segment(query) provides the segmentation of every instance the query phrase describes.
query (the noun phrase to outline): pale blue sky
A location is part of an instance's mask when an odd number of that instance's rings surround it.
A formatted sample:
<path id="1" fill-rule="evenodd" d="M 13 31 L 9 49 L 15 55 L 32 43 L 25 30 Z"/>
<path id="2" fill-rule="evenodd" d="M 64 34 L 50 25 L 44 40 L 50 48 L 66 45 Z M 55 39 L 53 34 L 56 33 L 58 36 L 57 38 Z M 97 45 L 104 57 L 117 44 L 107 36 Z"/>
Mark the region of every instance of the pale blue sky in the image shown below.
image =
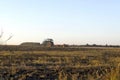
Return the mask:
<path id="1" fill-rule="evenodd" d="M 85 43 L 94 44 L 116 44 L 120 45 L 120 0 L 0 0 L 0 27 L 2 27 L 4 32 L 4 37 L 2 38 L 3 42 L 11 33 L 14 35 L 12 39 L 6 43 L 9 44 L 19 44 L 22 42 L 30 41 L 31 42 L 38 42 L 42 43 L 42 41 L 46 38 L 53 38 L 55 42 L 55 44 L 64 44 L 62 43 L 71 44 L 87 44 Z"/>

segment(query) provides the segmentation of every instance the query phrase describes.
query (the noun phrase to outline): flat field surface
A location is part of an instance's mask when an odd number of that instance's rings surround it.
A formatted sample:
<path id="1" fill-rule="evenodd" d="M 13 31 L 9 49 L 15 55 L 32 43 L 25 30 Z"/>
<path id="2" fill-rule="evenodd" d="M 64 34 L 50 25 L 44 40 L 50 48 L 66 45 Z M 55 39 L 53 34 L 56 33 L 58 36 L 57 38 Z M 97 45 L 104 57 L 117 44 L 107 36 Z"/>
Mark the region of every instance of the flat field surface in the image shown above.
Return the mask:
<path id="1" fill-rule="evenodd" d="M 120 62 L 120 48 L 97 48 L 93 47 L 95 48 L 82 48 L 79 50 L 52 50 L 32 51 L 0 51 L 0 78 L 4 80 L 46 80 L 113 80 L 120 80 L 120 68 L 119 70 Z"/>

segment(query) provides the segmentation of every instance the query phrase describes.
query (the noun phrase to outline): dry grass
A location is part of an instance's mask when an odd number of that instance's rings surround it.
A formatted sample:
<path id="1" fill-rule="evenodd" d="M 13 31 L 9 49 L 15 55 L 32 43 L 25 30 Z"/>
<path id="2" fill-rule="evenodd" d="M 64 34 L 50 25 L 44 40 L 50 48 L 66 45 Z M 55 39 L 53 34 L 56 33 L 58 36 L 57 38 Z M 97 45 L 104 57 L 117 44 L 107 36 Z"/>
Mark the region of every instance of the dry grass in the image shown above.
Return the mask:
<path id="1" fill-rule="evenodd" d="M 30 63 L 33 64 L 44 64 L 46 68 L 47 67 L 50 67 L 48 68 L 59 70 L 59 71 L 58 74 L 58 80 L 86 80 L 83 78 L 86 78 L 88 80 L 120 80 L 120 49 L 116 48 L 110 48 L 108 49 L 99 49 L 101 50 L 97 49 L 89 50 L 71 51 L 31 51 L 16 51 L 12 52 L 6 51 L 1 51 L 0 54 L 1 57 L 5 57 L 5 59 L 4 60 L 0 59 L 0 64 L 3 65 L 9 62 L 9 56 L 12 56 L 12 60 L 11 63 L 16 64 L 18 65 L 11 67 L 14 75 L 18 70 L 19 72 L 18 66 L 20 67 L 24 62 L 24 69 L 30 70 L 28 69 L 32 67 L 27 66 L 25 65 Z M 84 74 L 83 72 L 83 74 L 79 72 L 75 71 L 67 72 L 65 69 L 70 68 L 74 68 L 79 70 L 81 68 L 97 67 L 101 66 L 113 66 L 110 69 L 110 71 L 108 70 L 105 71 L 104 69 L 100 69 L 101 72 L 99 72 L 99 69 L 95 71 L 91 71 L 93 72 L 91 74 L 89 70 L 89 72 Z M 22 75 L 22 77 L 26 77 L 26 75 Z M 2 69 L 5 67 L 0 66 Z M 38 68 L 34 67 L 32 68 L 36 69 Z M 18 64 L 19 62 L 19 66 Z M 61 68 L 65 68 L 63 69 Z"/>

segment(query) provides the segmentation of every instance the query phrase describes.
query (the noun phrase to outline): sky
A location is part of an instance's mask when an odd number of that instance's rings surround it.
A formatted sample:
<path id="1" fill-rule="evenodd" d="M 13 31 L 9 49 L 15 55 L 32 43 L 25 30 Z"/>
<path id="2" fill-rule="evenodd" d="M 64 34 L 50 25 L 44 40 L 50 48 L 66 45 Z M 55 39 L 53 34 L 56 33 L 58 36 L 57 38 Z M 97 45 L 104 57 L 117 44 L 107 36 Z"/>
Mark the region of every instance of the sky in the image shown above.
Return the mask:
<path id="1" fill-rule="evenodd" d="M 77 45 L 84 44 L 105 44 L 116 45 L 120 45 L 120 0 L 0 0 L 0 32 L 4 32 L 3 36 L 0 40 L 2 42 L 4 42 L 10 35 L 14 36 L 5 44 L 15 44 L 13 45 L 19 44 L 23 42 L 38 42 L 42 43 L 46 38 L 51 38 L 53 39 L 55 44 L 79 44 Z"/>

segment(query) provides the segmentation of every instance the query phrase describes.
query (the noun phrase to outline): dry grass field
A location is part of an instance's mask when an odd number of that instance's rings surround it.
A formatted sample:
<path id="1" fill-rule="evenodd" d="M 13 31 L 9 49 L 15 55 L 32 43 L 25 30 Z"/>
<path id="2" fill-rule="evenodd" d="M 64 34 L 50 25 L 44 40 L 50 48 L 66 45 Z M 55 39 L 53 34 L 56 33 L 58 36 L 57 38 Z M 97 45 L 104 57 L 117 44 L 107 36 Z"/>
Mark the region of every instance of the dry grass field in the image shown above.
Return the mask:
<path id="1" fill-rule="evenodd" d="M 120 80 L 120 48 L 83 48 L 85 49 L 75 50 L 71 50 L 73 51 L 67 50 L 54 50 L 48 51 L 50 50 L 34 51 L 0 51 L 0 80 Z"/>

